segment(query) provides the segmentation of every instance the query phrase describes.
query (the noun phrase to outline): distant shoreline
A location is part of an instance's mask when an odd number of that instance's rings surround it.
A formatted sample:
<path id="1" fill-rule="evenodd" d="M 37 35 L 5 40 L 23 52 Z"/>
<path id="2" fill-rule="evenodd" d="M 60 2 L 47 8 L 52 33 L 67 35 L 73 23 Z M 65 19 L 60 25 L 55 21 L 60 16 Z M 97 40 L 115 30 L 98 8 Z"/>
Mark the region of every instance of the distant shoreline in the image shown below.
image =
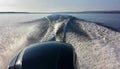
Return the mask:
<path id="1" fill-rule="evenodd" d="M 0 12 L 0 14 L 76 14 L 87 13 L 85 14 L 94 13 L 102 13 L 105 14 L 103 13 L 107 14 L 105 13 L 110 14 L 120 14 L 120 11 L 84 11 L 82 12 Z"/>

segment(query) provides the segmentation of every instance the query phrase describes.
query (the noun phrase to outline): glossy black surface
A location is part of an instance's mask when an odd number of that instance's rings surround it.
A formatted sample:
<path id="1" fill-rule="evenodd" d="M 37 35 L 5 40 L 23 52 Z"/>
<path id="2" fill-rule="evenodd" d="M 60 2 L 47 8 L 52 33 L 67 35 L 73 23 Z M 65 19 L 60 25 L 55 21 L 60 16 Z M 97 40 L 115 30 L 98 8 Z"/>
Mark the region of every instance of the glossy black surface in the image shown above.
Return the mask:
<path id="1" fill-rule="evenodd" d="M 29 48 L 24 52 L 22 66 L 23 69 L 74 69 L 73 58 L 73 47 L 70 45 L 65 43 L 55 42 L 47 42 L 40 44 Z"/>
<path id="2" fill-rule="evenodd" d="M 73 46 L 69 44 L 60 42 L 43 42 L 43 43 L 31 46 L 24 49 L 14 58 L 13 59 L 10 64 L 8 69 L 72 69 L 76 68 L 74 67 L 75 63 L 76 59 L 75 61 L 75 56 L 74 56 L 75 54 Z"/>

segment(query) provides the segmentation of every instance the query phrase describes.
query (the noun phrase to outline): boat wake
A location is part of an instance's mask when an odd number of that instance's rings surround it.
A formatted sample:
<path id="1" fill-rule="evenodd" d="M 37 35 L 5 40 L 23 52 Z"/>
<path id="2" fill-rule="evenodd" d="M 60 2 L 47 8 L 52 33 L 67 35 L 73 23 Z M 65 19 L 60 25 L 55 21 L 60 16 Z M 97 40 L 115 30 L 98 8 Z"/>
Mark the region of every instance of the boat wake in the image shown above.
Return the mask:
<path id="1" fill-rule="evenodd" d="M 112 30 L 103 26 L 99 25 L 98 25 L 95 23 L 89 22 L 81 19 L 77 19 L 76 17 L 64 15 L 53 15 L 39 19 L 25 22 L 8 25 L 6 25 L 0 26 L 0 49 L 0 68 L 2 69 L 6 69 L 7 66 L 13 55 L 14 55 L 22 49 L 27 46 L 38 43 L 46 41 L 63 41 L 67 43 L 69 43 L 73 45 L 76 51 L 78 59 L 77 58 L 78 64 L 78 69 L 119 69 L 120 67 L 120 33 Z"/>

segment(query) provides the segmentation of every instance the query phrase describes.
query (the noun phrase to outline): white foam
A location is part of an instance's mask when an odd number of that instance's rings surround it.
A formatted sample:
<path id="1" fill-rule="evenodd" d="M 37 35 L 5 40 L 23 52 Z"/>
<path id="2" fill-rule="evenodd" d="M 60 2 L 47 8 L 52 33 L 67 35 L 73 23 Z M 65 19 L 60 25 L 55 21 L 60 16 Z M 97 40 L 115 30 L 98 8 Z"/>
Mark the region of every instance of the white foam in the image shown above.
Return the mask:
<path id="1" fill-rule="evenodd" d="M 72 22 L 68 25 L 67 30 L 66 36 L 66 41 L 67 43 L 71 43 L 75 48 L 78 56 L 79 69 L 119 69 L 120 67 L 120 33 L 98 25 L 94 23 L 92 23 L 85 21 L 81 21 L 74 18 L 72 21 L 70 16 L 70 18 L 65 16 L 59 16 L 61 17 L 60 21 L 59 18 L 57 23 L 57 20 L 53 21 L 52 18 L 54 19 L 54 17 L 52 17 L 51 18 L 51 22 L 55 22 L 53 23 L 49 23 L 51 24 L 50 26 L 47 19 L 44 20 L 44 22 L 40 20 L 36 21 L 32 21 L 31 23 L 25 23 L 5 25 L 0 25 L 0 68 L 5 69 L 6 69 L 7 66 L 13 55 L 14 55 L 22 48 L 29 45 L 49 40 L 49 38 L 53 36 L 54 33 L 54 36 L 57 40 L 62 40 L 63 34 L 63 30 L 63 26 L 65 26 L 64 22 L 66 23 L 70 19 Z M 60 29 L 62 32 L 60 32 L 57 34 L 56 34 Z M 59 36 L 59 39 L 58 38 Z"/>

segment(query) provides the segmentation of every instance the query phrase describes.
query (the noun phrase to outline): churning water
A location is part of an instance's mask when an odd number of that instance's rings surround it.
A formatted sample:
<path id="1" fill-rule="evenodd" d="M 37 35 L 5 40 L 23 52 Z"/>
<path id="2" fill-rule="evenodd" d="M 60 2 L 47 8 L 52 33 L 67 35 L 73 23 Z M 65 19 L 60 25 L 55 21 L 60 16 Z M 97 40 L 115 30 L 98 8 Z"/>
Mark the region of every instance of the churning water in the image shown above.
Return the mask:
<path id="1" fill-rule="evenodd" d="M 78 68 L 81 69 L 119 69 L 120 67 L 120 33 L 117 31 L 112 30 L 110 27 L 108 28 L 90 21 L 83 20 L 84 18 L 77 16 L 79 19 L 75 17 L 66 15 L 55 15 L 47 16 L 50 14 L 13 14 L 1 14 L 0 18 L 0 69 L 6 69 L 13 55 L 14 55 L 18 52 L 23 48 L 27 46 L 45 41 L 47 41 L 53 37 L 54 37 L 56 41 L 60 41 L 63 39 L 64 35 L 63 36 L 64 27 L 67 26 L 66 29 L 66 42 L 72 44 L 74 47 L 77 53 L 78 61 Z"/>

